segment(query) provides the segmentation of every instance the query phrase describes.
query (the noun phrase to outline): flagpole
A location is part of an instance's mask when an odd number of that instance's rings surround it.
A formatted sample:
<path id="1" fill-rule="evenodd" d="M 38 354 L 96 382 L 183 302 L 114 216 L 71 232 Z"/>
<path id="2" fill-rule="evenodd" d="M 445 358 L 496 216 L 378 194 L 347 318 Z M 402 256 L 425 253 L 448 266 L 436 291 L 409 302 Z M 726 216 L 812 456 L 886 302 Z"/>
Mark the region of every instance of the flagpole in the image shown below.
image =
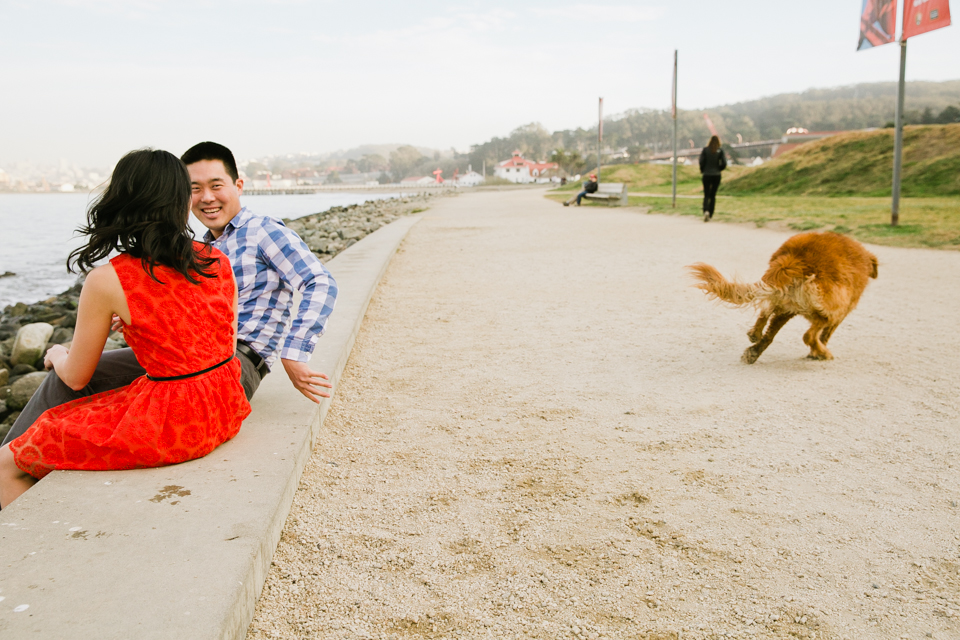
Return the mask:
<path id="1" fill-rule="evenodd" d="M 677 183 L 677 155 L 678 151 L 677 142 L 677 91 L 678 69 L 678 50 L 675 50 L 674 62 L 672 106 L 673 126 L 673 155 L 672 178 L 672 207 L 676 209 Z"/>
<path id="2" fill-rule="evenodd" d="M 898 95 L 895 116 L 895 130 L 893 176 L 891 212 L 891 226 L 896 227 L 899 223 L 902 157 L 903 121 L 905 90 L 905 76 L 907 39 L 901 36 L 900 67 Z"/>
<path id="3" fill-rule="evenodd" d="M 602 152 L 603 115 L 603 98 L 599 97 L 599 111 L 598 134 L 597 182 L 599 187 L 600 182 L 600 176 Z"/>

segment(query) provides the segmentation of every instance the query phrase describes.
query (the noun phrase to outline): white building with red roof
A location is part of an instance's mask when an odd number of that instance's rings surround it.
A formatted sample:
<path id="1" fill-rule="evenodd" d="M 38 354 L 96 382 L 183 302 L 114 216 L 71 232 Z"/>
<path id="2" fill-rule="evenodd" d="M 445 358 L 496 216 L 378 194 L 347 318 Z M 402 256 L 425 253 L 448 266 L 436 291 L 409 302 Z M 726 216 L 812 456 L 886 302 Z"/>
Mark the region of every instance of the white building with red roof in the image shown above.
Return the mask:
<path id="1" fill-rule="evenodd" d="M 527 183 L 536 182 L 546 178 L 546 172 L 559 170 L 559 165 L 555 163 L 543 162 L 534 162 L 524 158 L 519 150 L 515 150 L 510 159 L 499 163 L 494 173 L 498 177 L 517 183 Z"/>

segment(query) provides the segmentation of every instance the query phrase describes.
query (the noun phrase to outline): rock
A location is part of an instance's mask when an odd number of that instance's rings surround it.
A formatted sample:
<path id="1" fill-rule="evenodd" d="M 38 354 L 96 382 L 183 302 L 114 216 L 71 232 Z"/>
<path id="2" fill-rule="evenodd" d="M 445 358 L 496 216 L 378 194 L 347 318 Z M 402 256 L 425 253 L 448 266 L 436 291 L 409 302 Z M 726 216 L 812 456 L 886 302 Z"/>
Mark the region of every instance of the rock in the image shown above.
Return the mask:
<path id="1" fill-rule="evenodd" d="M 5 438 L 10 429 L 16 420 L 19 416 L 21 412 L 19 411 L 14 411 L 7 416 L 0 425 L 0 441 Z"/>
<path id="2" fill-rule="evenodd" d="M 4 311 L 4 315 L 14 317 L 25 315 L 28 311 L 28 307 L 25 303 L 19 302 L 14 305 L 6 307 Z"/>
<path id="3" fill-rule="evenodd" d="M 72 341 L 74 333 L 74 329 L 61 326 L 56 328 L 49 340 L 49 343 L 56 344 L 63 344 Z"/>
<path id="4" fill-rule="evenodd" d="M 9 370 L 5 369 L 0 369 L 0 387 L 7 385 L 9 380 L 10 374 Z"/>
<path id="5" fill-rule="evenodd" d="M 19 377 L 31 373 L 38 371 L 34 366 L 27 364 L 19 364 L 14 366 L 10 374 L 12 376 Z"/>
<path id="6" fill-rule="evenodd" d="M 34 372 L 26 375 L 16 380 L 11 386 L 11 391 L 10 396 L 6 401 L 7 406 L 15 410 L 19 410 L 26 406 L 32 396 L 42 383 L 47 376 L 47 372 Z"/>
<path id="7" fill-rule="evenodd" d="M 0 274 L 0 278 L 12 277 L 16 275 L 16 273 L 9 271 L 5 271 L 4 273 Z"/>
<path id="8" fill-rule="evenodd" d="M 38 360 L 43 354 L 43 350 L 53 333 L 54 329 L 51 325 L 44 322 L 27 324 L 19 330 L 15 339 L 10 359 L 11 363 L 15 365 L 22 363 L 32 363 Z"/>
<path id="9" fill-rule="evenodd" d="M 325 254 L 328 244 L 326 237 L 321 236 L 317 233 L 313 233 L 304 239 L 308 247 L 312 251 Z"/>
<path id="10" fill-rule="evenodd" d="M 54 324 L 61 324 L 65 319 L 65 314 L 62 313 L 56 310 L 47 310 L 34 315 L 34 319 L 35 323 L 45 323 L 53 325 Z"/>

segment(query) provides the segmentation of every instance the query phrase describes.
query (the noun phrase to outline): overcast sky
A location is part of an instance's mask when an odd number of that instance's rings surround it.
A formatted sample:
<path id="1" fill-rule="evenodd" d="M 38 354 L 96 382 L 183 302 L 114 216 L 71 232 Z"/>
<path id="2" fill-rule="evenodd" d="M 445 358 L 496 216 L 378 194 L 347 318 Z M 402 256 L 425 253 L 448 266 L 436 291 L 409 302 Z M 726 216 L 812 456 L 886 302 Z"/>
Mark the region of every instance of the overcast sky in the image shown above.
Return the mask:
<path id="1" fill-rule="evenodd" d="M 64 160 L 108 167 L 129 149 L 152 145 L 178 154 L 194 143 L 208 138 L 229 145 L 240 158 L 305 151 L 325 152 L 363 144 L 399 142 L 459 151 L 535 120 L 552 130 L 593 125 L 598 96 L 604 96 L 607 114 L 639 107 L 668 108 L 673 49 L 680 49 L 680 108 L 699 108 L 812 88 L 897 79 L 898 47 L 894 44 L 856 53 L 861 0 L 756 0 L 589 2 L 542 1 L 384 2 L 305 0 L 0 0 L 0 162 Z M 910 40 L 907 80 L 960 79 L 960 27 L 952 26 Z"/>

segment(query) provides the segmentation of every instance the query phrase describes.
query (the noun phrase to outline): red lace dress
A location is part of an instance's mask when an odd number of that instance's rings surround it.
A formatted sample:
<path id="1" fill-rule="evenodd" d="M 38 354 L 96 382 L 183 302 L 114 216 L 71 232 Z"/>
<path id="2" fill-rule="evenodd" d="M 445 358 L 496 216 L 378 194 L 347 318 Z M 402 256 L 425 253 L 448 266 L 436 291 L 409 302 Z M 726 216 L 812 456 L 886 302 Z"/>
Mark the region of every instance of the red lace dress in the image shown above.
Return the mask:
<path id="1" fill-rule="evenodd" d="M 125 293 L 132 322 L 124 327 L 124 337 L 149 375 L 140 377 L 128 386 L 76 400 L 44 412 L 26 432 L 10 444 L 18 468 L 39 479 L 54 469 L 96 470 L 125 469 L 164 466 L 202 457 L 238 433 L 242 420 L 251 412 L 240 382 L 241 363 L 234 358 L 233 319 L 234 278 L 227 257 L 213 249 L 220 262 L 218 278 L 201 278 L 196 286 L 176 271 L 159 265 L 154 272 L 163 285 L 150 278 L 138 259 L 122 253 L 111 261 Z M 199 375 L 171 381 L 154 381 L 149 378 L 177 376 L 201 371 L 229 359 L 227 363 Z"/>

